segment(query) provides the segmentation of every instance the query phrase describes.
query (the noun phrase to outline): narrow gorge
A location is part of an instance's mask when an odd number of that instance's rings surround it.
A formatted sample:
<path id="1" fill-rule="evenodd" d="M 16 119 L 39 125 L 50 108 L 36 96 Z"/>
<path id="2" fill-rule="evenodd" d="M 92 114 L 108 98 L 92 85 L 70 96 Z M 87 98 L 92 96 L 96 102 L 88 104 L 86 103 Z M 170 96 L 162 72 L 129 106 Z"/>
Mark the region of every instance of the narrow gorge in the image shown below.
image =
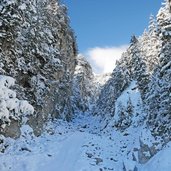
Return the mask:
<path id="1" fill-rule="evenodd" d="M 91 66 L 84 56 L 79 53 L 75 34 L 70 25 L 66 7 L 58 0 L 1 0 L 0 5 L 0 159 L 0 171 L 39 171 L 110 171 L 171 171 L 170 155 L 171 147 L 171 23 L 170 0 L 165 0 L 158 12 L 157 16 L 150 16 L 149 26 L 140 37 L 132 36 L 129 46 L 117 62 L 113 72 L 99 75 L 94 74 Z"/>

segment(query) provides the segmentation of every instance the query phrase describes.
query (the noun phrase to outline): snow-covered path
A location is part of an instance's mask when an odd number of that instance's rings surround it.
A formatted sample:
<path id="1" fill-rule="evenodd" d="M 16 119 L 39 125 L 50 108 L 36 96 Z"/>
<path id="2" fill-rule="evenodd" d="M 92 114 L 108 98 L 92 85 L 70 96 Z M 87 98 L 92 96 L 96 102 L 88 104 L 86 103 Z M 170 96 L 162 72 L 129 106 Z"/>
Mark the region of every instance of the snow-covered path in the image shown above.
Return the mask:
<path id="1" fill-rule="evenodd" d="M 160 162 L 160 156 L 151 160 L 152 166 L 151 168 L 148 164 L 144 166 L 138 165 L 136 161 L 131 160 L 132 156 L 131 149 L 136 146 L 137 136 L 136 134 L 139 134 L 139 130 L 137 128 L 128 130 L 130 135 L 125 136 L 113 130 L 112 129 L 113 134 L 111 139 L 110 131 L 104 133 L 99 127 L 99 118 L 97 117 L 79 115 L 73 122 L 69 123 L 62 121 L 58 120 L 57 122 L 49 124 L 47 127 L 47 133 L 46 133 L 40 137 L 33 137 L 30 134 L 31 129 L 27 126 L 23 126 L 23 137 L 15 141 L 10 139 L 7 143 L 10 146 L 6 149 L 4 154 L 0 153 L 0 171 L 123 171 L 126 165 L 127 170 L 136 170 L 136 165 L 138 168 L 138 170 L 154 171 L 152 168 L 158 163 L 160 170 L 158 171 L 163 171 L 162 159 Z M 170 155 L 170 146 L 168 152 L 167 151 L 162 155 L 166 156 Z M 170 166 L 170 161 L 166 159 L 167 168 Z M 168 169 L 164 169 L 167 171 L 171 171 Z"/>
<path id="2" fill-rule="evenodd" d="M 62 145 L 58 150 L 57 154 L 54 155 L 57 155 L 51 158 L 55 158 L 53 160 L 49 160 L 48 163 L 45 164 L 40 167 L 39 166 L 39 170 L 48 170 L 50 165 L 50 170 L 54 170 L 54 171 L 60 168 L 60 171 L 75 170 L 78 164 L 79 159 L 81 156 L 81 152 L 82 152 L 81 148 L 84 143 L 85 136 L 84 133 L 76 132 L 74 134 L 69 137 L 64 141 L 60 144 Z M 47 169 L 44 168 L 47 167 Z"/>
<path id="3" fill-rule="evenodd" d="M 114 163 L 117 162 L 113 159 L 113 155 L 112 151 L 113 147 L 112 145 L 113 141 L 107 138 L 97 134 L 93 133 L 96 128 L 96 124 L 95 118 L 90 117 L 86 117 L 80 116 L 70 124 L 65 122 L 61 121 L 55 125 L 51 124 L 48 127 L 47 131 L 54 135 L 46 134 L 40 137 L 36 138 L 34 137 L 31 141 L 32 138 L 28 129 L 27 133 L 26 138 L 22 138 L 16 141 L 11 140 L 7 143 L 11 143 L 11 147 L 6 150 L 5 154 L 0 154 L 0 171 L 64 171 L 95 171 L 110 170 L 114 170 Z M 23 129 L 27 131 L 27 126 Z"/>

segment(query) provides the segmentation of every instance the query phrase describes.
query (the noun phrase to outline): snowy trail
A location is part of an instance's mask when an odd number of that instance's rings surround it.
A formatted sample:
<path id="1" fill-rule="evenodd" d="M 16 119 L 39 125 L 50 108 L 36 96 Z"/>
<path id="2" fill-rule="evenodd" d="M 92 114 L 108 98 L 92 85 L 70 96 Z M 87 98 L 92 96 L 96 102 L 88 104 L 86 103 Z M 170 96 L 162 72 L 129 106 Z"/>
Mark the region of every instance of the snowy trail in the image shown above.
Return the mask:
<path id="1" fill-rule="evenodd" d="M 5 164 L 5 158 L 4 162 L 4 166 L 3 166 L 1 165 L 0 170 L 3 171 L 9 170 L 16 171 L 46 171 L 67 171 L 74 170 L 77 165 L 82 152 L 81 149 L 84 142 L 85 137 L 84 133 L 76 132 L 68 138 L 65 139 L 61 141 L 57 140 L 55 142 L 55 137 L 47 142 L 40 142 L 42 146 L 43 144 L 44 146 L 44 151 L 40 151 L 34 152 L 34 148 L 33 150 L 33 154 L 30 154 L 30 152 L 26 152 L 25 154 L 18 154 L 14 156 L 8 155 L 8 163 Z M 2 163 L 3 159 L 3 156 L 1 159 L 1 163 Z M 16 158 L 14 162 L 12 158 Z"/>
<path id="2" fill-rule="evenodd" d="M 114 170 L 111 161 L 106 157 L 107 155 L 109 159 L 112 155 L 110 146 L 113 142 L 105 137 L 102 138 L 99 134 L 95 134 L 90 132 L 95 129 L 95 124 L 91 124 L 91 122 L 95 123 L 94 119 L 87 117 L 82 117 L 78 117 L 72 124 L 64 123 L 60 123 L 54 128 L 55 134 L 51 135 L 44 134 L 46 135 L 40 137 L 34 138 L 33 141 L 28 141 L 25 139 L 20 139 L 16 141 L 12 141 L 11 148 L 7 149 L 5 154 L 0 154 L 0 171 L 63 171 L 101 171 L 104 167 L 106 171 L 107 170 Z"/>
<path id="3" fill-rule="evenodd" d="M 136 128 L 132 128 L 128 131 L 130 135 L 123 135 L 120 133 L 113 130 L 112 129 L 113 135 L 106 136 L 111 131 L 102 133 L 104 132 L 99 133 L 99 118 L 95 117 L 87 116 L 78 116 L 72 123 L 68 123 L 63 121 L 59 121 L 48 126 L 48 132 L 50 131 L 52 133 L 51 135 L 46 133 L 40 137 L 36 137 L 32 138 L 28 136 L 28 137 L 19 139 L 15 141 L 10 140 L 9 142 L 10 146 L 6 150 L 4 154 L 0 153 L 0 171 L 123 171 L 123 162 L 128 169 L 126 170 L 135 170 L 135 165 L 139 167 L 138 171 L 142 167 L 137 165 L 136 161 L 131 160 L 132 158 L 132 153 L 129 151 L 134 148 L 138 142 L 137 135 L 139 135 L 139 130 Z M 148 171 L 154 171 L 152 170 L 145 169 Z M 153 162 L 156 163 L 158 159 Z M 142 168 L 142 171 L 146 170 Z M 161 168 L 160 171 L 164 171 Z"/>
<path id="4" fill-rule="evenodd" d="M 62 145 L 59 150 L 57 155 L 55 157 L 54 163 L 53 161 L 49 161 L 48 165 L 46 162 L 46 166 L 48 166 L 47 171 L 49 168 L 50 165 L 50 169 L 55 171 L 56 170 L 59 168 L 60 168 L 60 171 L 75 170 L 75 168 L 79 159 L 81 155 L 81 146 L 83 145 L 85 136 L 83 133 L 77 132 L 63 142 Z M 39 167 L 39 170 L 46 170 L 44 165 L 43 167 Z"/>

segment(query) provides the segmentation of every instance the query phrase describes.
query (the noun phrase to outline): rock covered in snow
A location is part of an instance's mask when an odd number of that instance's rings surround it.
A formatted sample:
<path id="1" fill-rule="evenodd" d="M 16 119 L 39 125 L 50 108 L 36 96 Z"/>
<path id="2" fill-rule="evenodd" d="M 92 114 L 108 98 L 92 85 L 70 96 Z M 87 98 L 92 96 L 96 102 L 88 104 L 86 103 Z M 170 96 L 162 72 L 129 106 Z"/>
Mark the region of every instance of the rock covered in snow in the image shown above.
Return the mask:
<path id="1" fill-rule="evenodd" d="M 16 128 L 18 131 L 14 132 L 11 135 L 12 129 L 15 129 L 14 127 L 14 123 L 21 123 L 24 122 L 25 118 L 34 114 L 34 110 L 33 106 L 28 103 L 28 101 L 24 100 L 19 100 L 16 96 L 16 92 L 10 89 L 10 87 L 14 86 L 15 82 L 15 81 L 12 77 L 0 75 L 0 131 L 3 135 L 5 131 L 5 136 L 12 136 L 13 138 L 17 138 L 19 135 L 19 128 L 19 124 L 18 124 L 18 128 Z M 12 121 L 13 128 L 8 128 L 6 129 L 6 127 L 9 127 L 11 123 Z M 8 129 L 8 132 L 7 130 Z"/>

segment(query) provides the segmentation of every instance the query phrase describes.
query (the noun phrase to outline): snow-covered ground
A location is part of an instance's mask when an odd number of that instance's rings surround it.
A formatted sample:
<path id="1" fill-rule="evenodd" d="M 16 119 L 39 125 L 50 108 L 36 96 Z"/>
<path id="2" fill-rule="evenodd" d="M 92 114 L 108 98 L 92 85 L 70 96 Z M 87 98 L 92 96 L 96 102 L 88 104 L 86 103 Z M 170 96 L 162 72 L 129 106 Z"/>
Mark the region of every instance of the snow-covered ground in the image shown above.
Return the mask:
<path id="1" fill-rule="evenodd" d="M 47 131 L 43 136 L 39 137 L 32 137 L 31 130 L 28 126 L 24 126 L 22 138 L 15 141 L 9 139 L 8 143 L 10 147 L 6 149 L 5 154 L 0 154 L 0 170 L 3 171 L 43 171 L 88 171 L 111 170 L 119 170 L 115 166 L 116 161 L 114 157 L 114 151 L 113 153 L 114 145 L 113 141 L 106 136 L 95 134 L 96 127 L 98 118 L 96 117 L 84 116 L 80 116 L 71 123 L 69 124 L 63 121 L 58 121 L 55 123 L 49 124 Z M 94 123 L 94 125 L 91 124 Z"/>
<path id="2" fill-rule="evenodd" d="M 88 113 L 77 115 L 73 121 L 69 123 L 62 120 L 57 120 L 53 122 L 49 123 L 45 126 L 46 130 L 42 136 L 38 137 L 33 137 L 32 130 L 27 124 L 22 127 L 22 136 L 18 140 L 6 139 L 3 145 L 7 149 L 1 150 L 5 152 L 0 154 L 0 171 L 171 171 L 171 162 L 170 158 L 171 150 L 171 144 L 170 144 L 151 159 L 144 165 L 139 165 L 139 156 L 138 152 L 143 143 L 150 148 L 156 140 L 153 138 L 143 122 L 144 116 L 139 108 L 141 101 L 139 93 L 136 87 L 136 82 L 132 82 L 128 89 L 126 89 L 118 99 L 116 103 L 116 113 L 118 103 L 122 102 L 125 107 L 130 99 L 131 100 L 134 110 L 132 117 L 132 122 L 131 126 L 124 130 L 120 130 L 114 126 L 115 122 L 119 119 L 117 114 L 112 118 L 105 119 L 99 116 L 94 116 Z M 145 152 L 141 154 L 149 156 L 148 151 Z M 159 143 L 158 149 L 162 149 L 161 148 Z"/>
<path id="3" fill-rule="evenodd" d="M 131 136 L 135 135 L 131 140 L 130 136 L 124 138 L 124 136 L 118 133 L 112 138 L 104 134 L 99 134 L 98 127 L 99 123 L 98 122 L 99 118 L 90 116 L 80 116 L 73 122 L 69 124 L 67 122 L 61 121 L 54 123 L 49 124 L 48 128 L 46 133 L 40 137 L 34 137 L 31 133 L 31 129 L 27 126 L 22 127 L 23 133 L 22 137 L 16 141 L 9 139 L 7 143 L 10 146 L 6 149 L 4 154 L 0 154 L 0 171 L 111 171 L 123 171 L 123 168 L 132 169 L 132 170 L 136 168 L 141 171 L 170 171 L 171 161 L 170 159 L 171 147 L 166 147 L 166 149 L 160 152 L 145 165 L 138 165 L 136 161 L 132 161 L 129 157 L 133 154 L 126 155 L 132 147 L 135 147 L 137 142 L 135 137 L 138 136 L 133 133 Z M 126 144 L 126 138 L 128 142 Z"/>
<path id="4" fill-rule="evenodd" d="M 140 171 L 171 171 L 171 143 L 168 143 L 166 147 L 155 156 L 146 164 L 145 165 L 140 167 Z"/>

